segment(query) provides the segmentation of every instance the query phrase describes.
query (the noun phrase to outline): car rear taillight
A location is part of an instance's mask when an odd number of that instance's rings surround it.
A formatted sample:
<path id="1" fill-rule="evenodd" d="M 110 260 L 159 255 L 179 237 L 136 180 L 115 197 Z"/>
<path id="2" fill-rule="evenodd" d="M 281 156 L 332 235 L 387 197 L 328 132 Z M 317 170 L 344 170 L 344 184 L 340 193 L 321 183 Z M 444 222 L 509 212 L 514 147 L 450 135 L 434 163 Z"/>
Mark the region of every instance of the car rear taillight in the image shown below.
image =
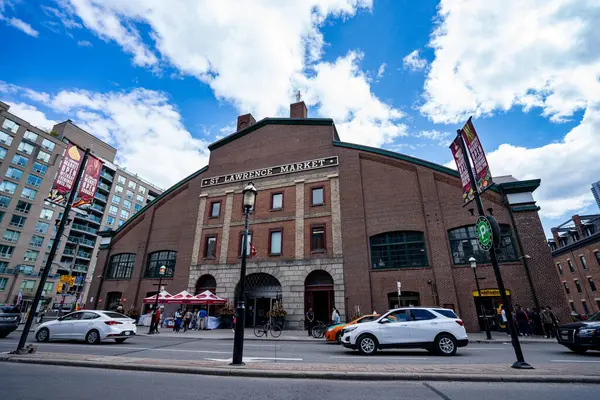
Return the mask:
<path id="1" fill-rule="evenodd" d="M 122 324 L 121 322 L 117 321 L 105 321 L 105 324 L 110 325 L 110 326 L 115 325 Z"/>
<path id="2" fill-rule="evenodd" d="M 464 326 L 464 322 L 462 320 L 458 319 L 454 321 L 461 326 Z"/>

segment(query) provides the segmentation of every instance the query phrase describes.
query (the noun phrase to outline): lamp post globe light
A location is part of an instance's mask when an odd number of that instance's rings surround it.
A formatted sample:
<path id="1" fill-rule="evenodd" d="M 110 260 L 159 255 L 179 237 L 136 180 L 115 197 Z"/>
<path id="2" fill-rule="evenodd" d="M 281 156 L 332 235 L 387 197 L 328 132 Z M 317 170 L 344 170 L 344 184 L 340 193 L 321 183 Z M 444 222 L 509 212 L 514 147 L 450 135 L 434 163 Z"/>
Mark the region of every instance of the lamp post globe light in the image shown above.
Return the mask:
<path id="1" fill-rule="evenodd" d="M 479 299 L 481 303 L 480 302 L 480 307 L 482 315 L 484 320 L 484 324 L 486 335 L 487 341 L 492 339 L 491 333 L 489 328 L 489 324 L 482 298 L 479 280 L 477 273 L 477 263 L 475 257 L 471 256 L 468 261 L 472 270 L 474 274 L 475 281 Z"/>
<path id="2" fill-rule="evenodd" d="M 254 207 L 257 194 L 257 190 L 250 181 L 243 190 L 243 203 L 245 218 L 245 227 L 242 245 L 241 266 L 240 273 L 238 301 L 236 309 L 236 318 L 234 342 L 233 352 L 232 365 L 243 365 L 243 348 L 245 317 L 245 287 L 246 261 L 248 250 L 248 220 L 250 210 Z"/>
<path id="3" fill-rule="evenodd" d="M 166 266 L 162 265 L 159 269 L 159 282 L 154 305 L 151 319 L 150 328 L 148 334 L 154 334 L 158 329 L 158 322 L 156 319 L 158 304 L 159 297 L 162 290 L 161 285 L 162 287 L 162 279 L 165 274 L 166 270 Z"/>

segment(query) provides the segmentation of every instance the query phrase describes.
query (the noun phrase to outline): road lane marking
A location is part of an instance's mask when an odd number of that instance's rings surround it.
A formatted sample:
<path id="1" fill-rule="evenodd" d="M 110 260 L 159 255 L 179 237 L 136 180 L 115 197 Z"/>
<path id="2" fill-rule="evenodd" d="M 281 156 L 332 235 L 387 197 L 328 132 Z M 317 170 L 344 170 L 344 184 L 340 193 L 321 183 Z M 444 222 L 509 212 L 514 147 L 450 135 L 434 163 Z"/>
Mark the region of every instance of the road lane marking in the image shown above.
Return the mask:
<path id="1" fill-rule="evenodd" d="M 600 363 L 600 360 L 550 360 L 551 362 L 564 363 Z"/>
<path id="2" fill-rule="evenodd" d="M 248 362 L 271 361 L 303 361 L 303 359 L 301 358 L 286 358 L 266 357 L 243 357 L 243 362 Z M 232 362 L 232 358 L 225 359 L 205 358 L 205 360 L 215 361 L 220 362 L 225 362 L 230 363 Z"/>
<path id="3" fill-rule="evenodd" d="M 428 360 L 428 358 L 424 357 L 407 357 L 397 356 L 393 357 L 387 356 L 382 356 L 378 359 L 385 360 L 389 359 L 398 360 Z M 330 358 L 335 359 L 345 359 L 350 358 L 365 359 L 365 360 L 369 358 L 369 356 L 357 356 L 349 355 L 347 356 L 330 356 Z"/>

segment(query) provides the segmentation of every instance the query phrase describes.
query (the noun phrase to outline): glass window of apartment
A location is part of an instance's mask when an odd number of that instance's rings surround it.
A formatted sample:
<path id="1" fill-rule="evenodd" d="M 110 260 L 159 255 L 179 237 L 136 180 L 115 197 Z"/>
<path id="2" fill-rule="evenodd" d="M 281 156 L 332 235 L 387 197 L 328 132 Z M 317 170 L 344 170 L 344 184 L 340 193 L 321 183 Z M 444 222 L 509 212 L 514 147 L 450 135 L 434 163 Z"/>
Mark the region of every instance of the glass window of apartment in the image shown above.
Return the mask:
<path id="1" fill-rule="evenodd" d="M 8 228 L 5 232 L 2 240 L 9 242 L 16 242 L 19 240 L 20 236 L 20 232 L 12 230 L 8 230 Z"/>
<path id="2" fill-rule="evenodd" d="M 121 219 L 120 218 L 118 225 L 118 227 L 120 227 L 124 224 L 125 224 L 126 221 Z"/>
<path id="3" fill-rule="evenodd" d="M 249 232 L 248 235 L 248 241 L 246 254 L 247 256 L 251 256 L 252 235 L 252 232 Z M 240 241 L 239 254 L 241 257 L 242 253 L 243 243 L 244 234 L 243 231 L 240 235 Z"/>
<path id="4" fill-rule="evenodd" d="M 587 315 L 588 314 L 590 314 L 589 309 L 587 305 L 587 302 L 584 300 L 582 300 L 582 305 L 584 309 L 584 313 Z"/>
<path id="5" fill-rule="evenodd" d="M 569 260 L 571 259 L 567 260 L 570 272 L 574 273 L 575 271 L 574 265 L 573 264 L 571 260 Z"/>
<path id="6" fill-rule="evenodd" d="M 283 193 L 273 193 L 271 197 L 271 210 L 281 210 L 283 207 Z"/>
<path id="7" fill-rule="evenodd" d="M 53 215 L 53 210 L 49 209 L 42 209 L 40 214 L 40 218 L 51 220 Z"/>
<path id="8" fill-rule="evenodd" d="M 21 216 L 17 215 L 13 215 L 9 224 L 11 226 L 20 228 L 23 227 L 26 222 L 26 217 Z"/>
<path id="9" fill-rule="evenodd" d="M 452 257 L 454 265 L 461 265 L 468 264 L 469 257 L 474 257 L 479 263 L 490 263 L 489 251 L 482 251 L 479 247 L 477 240 L 476 231 L 474 226 L 468 226 L 459 228 L 453 229 L 448 232 Z M 498 260 L 502 262 L 507 261 L 516 260 L 517 258 L 511 229 L 509 225 L 501 224 L 500 227 L 501 235 L 500 246 L 497 248 Z"/>
<path id="10" fill-rule="evenodd" d="M 48 282 L 44 284 L 44 288 L 43 290 L 47 293 L 52 293 L 54 287 L 54 283 Z"/>
<path id="11" fill-rule="evenodd" d="M 428 265 L 427 254 L 425 248 L 425 241 L 423 232 L 400 231 L 383 233 L 370 237 L 371 265 L 372 269 L 391 268 L 402 268 L 423 267 Z"/>
<path id="12" fill-rule="evenodd" d="M 116 215 L 118 212 L 118 207 L 114 206 L 110 205 L 112 206 L 109 206 L 109 210 L 108 210 L 110 214 Z"/>
<path id="13" fill-rule="evenodd" d="M 12 162 L 13 164 L 18 165 L 24 167 L 27 165 L 29 159 L 26 157 L 19 154 L 15 154 L 13 157 Z"/>
<path id="14" fill-rule="evenodd" d="M 111 216 L 107 216 L 106 223 L 108 225 L 113 226 L 115 222 L 115 218 Z"/>
<path id="15" fill-rule="evenodd" d="M 122 185 L 125 185 L 126 181 L 126 178 L 124 176 L 120 175 L 118 175 L 117 178 L 118 183 Z"/>
<path id="16" fill-rule="evenodd" d="M 145 187 L 140 185 L 138 188 L 139 193 L 144 194 L 145 194 L 146 190 L 146 188 Z"/>
<path id="17" fill-rule="evenodd" d="M 4 217 L 5 213 L 5 212 L 1 211 L 0 214 L 0 221 L 1 223 Z"/>
<path id="18" fill-rule="evenodd" d="M 24 135 L 24 138 L 29 140 L 33 142 L 36 142 L 38 138 L 38 135 L 28 130 L 27 130 Z"/>
<path id="19" fill-rule="evenodd" d="M 206 237 L 206 241 L 204 254 L 204 258 L 211 259 L 215 259 L 216 255 L 216 246 L 217 238 L 215 235 L 211 235 Z"/>
<path id="20" fill-rule="evenodd" d="M 325 231 L 325 226 L 316 226 L 311 228 L 311 252 L 326 252 Z"/>
<path id="21" fill-rule="evenodd" d="M 138 194 L 137 196 L 136 194 L 136 202 L 142 204 L 143 204 L 144 198 L 143 196 Z"/>
<path id="22" fill-rule="evenodd" d="M 37 159 L 42 161 L 46 163 L 49 163 L 50 161 L 51 155 L 45 152 L 41 151 L 39 151 L 37 158 Z"/>
<path id="23" fill-rule="evenodd" d="M 13 133 L 16 133 L 20 125 L 11 120 L 7 119 L 5 119 L 2 126 L 5 129 Z"/>
<path id="24" fill-rule="evenodd" d="M 11 199 L 11 197 L 3 195 L 0 195 L 0 208 L 7 208 L 10 203 Z"/>
<path id="25" fill-rule="evenodd" d="M 33 154 L 34 148 L 34 146 L 28 143 L 21 141 L 17 149 L 19 151 L 25 153 L 29 155 Z"/>
<path id="26" fill-rule="evenodd" d="M 599 251 L 595 251 L 597 252 L 594 252 L 595 257 L 598 265 L 600 266 L 600 253 Z"/>
<path id="27" fill-rule="evenodd" d="M 39 176 L 33 174 L 29 174 L 27 181 L 27 184 L 35 187 L 39 187 L 41 185 L 43 178 Z"/>
<path id="28" fill-rule="evenodd" d="M 130 181 L 128 182 L 128 186 L 130 189 L 134 189 L 135 191 L 136 186 L 137 186 L 135 182 L 134 181 Z"/>
<path id="29" fill-rule="evenodd" d="M 33 250 L 28 250 L 25 252 L 24 259 L 25 261 L 36 262 L 39 255 L 39 251 Z"/>
<path id="30" fill-rule="evenodd" d="M 592 277 L 587 277 L 590 288 L 593 292 L 597 291 L 596 285 L 595 282 Z"/>
<path id="31" fill-rule="evenodd" d="M 570 290 L 567 282 L 565 281 L 563 281 L 563 285 L 566 293 L 567 295 L 570 294 Z"/>
<path id="32" fill-rule="evenodd" d="M 23 213 L 28 214 L 32 206 L 32 204 L 21 200 L 19 200 L 16 207 L 15 211 Z"/>
<path id="33" fill-rule="evenodd" d="M 8 280 L 8 278 L 0 278 L 0 291 L 4 291 L 6 288 Z"/>
<path id="34" fill-rule="evenodd" d="M 142 206 L 139 204 L 134 204 L 134 212 L 139 212 L 137 211 L 141 210 Z"/>
<path id="35" fill-rule="evenodd" d="M 49 224 L 47 223 L 38 221 L 35 228 L 35 232 L 39 232 L 40 233 L 45 234 L 48 232 Z"/>
<path id="36" fill-rule="evenodd" d="M 47 166 L 44 165 L 38 162 L 35 162 L 32 169 L 34 170 L 32 171 L 40 174 L 43 175 L 45 174 L 47 170 Z"/>
<path id="37" fill-rule="evenodd" d="M 34 247 L 42 247 L 44 239 L 44 237 L 43 236 L 33 235 L 30 241 L 29 246 Z"/>
<path id="38" fill-rule="evenodd" d="M 116 204 L 120 204 L 121 202 L 121 197 L 116 195 L 113 195 L 112 198 L 112 203 Z"/>
<path id="39" fill-rule="evenodd" d="M 322 187 L 318 188 L 313 188 L 312 190 L 311 205 L 323 205 L 324 203 L 324 189 L 325 188 Z"/>
<path id="40" fill-rule="evenodd" d="M 0 264 L 0 273 L 5 273 L 5 272 L 9 265 L 9 263 L 4 261 L 1 261 Z"/>
<path id="41" fill-rule="evenodd" d="M 276 229 L 278 230 L 274 230 L 270 231 L 269 244 L 269 255 L 281 255 L 282 253 L 282 230 L 280 229 Z"/>
<path id="42" fill-rule="evenodd" d="M 0 257 L 5 258 L 11 258 L 14 250 L 14 246 L 0 245 Z"/>
<path id="43" fill-rule="evenodd" d="M 51 250 L 52 246 L 54 242 L 54 239 L 50 239 L 47 246 L 48 250 Z M 44 264 L 46 260 L 47 259 L 44 259 Z"/>
<path id="44" fill-rule="evenodd" d="M 14 194 L 16 190 L 18 185 L 12 182 L 10 182 L 5 180 L 0 183 L 0 191 L 3 191 L 10 194 Z"/>
<path id="45" fill-rule="evenodd" d="M 121 210 L 120 215 L 121 218 L 128 219 L 129 217 L 129 212 L 125 210 Z"/>
<path id="46" fill-rule="evenodd" d="M 19 181 L 21 178 L 23 174 L 23 171 L 13 167 L 8 167 L 8 168 L 5 175 L 6 177 Z"/>
<path id="47" fill-rule="evenodd" d="M 582 264 L 584 270 L 587 270 L 588 268 L 587 262 L 584 256 L 581 256 L 579 257 Z"/>
<path id="48" fill-rule="evenodd" d="M 136 255 L 132 253 L 124 253 L 122 254 L 118 254 L 111 257 L 110 262 L 108 269 L 107 275 L 107 279 L 131 279 L 133 270 L 135 262 Z"/>
<path id="49" fill-rule="evenodd" d="M 582 291 L 582 290 L 579 280 L 575 279 L 574 282 L 578 293 L 581 293 Z"/>
<path id="50" fill-rule="evenodd" d="M 130 200 L 133 200 L 134 196 L 134 192 L 130 191 L 132 190 L 127 190 L 126 194 L 126 198 Z"/>
<path id="51" fill-rule="evenodd" d="M 34 200 L 38 191 L 26 187 L 22 189 L 22 192 L 21 197 L 24 198 L 31 200 Z"/>
<path id="52" fill-rule="evenodd" d="M 4 160 L 6 156 L 7 152 L 6 148 L 0 147 L 0 160 Z"/>
<path id="53" fill-rule="evenodd" d="M 34 289 L 36 282 L 35 280 L 24 280 L 21 282 L 20 289 L 20 290 L 25 291 L 31 292 Z"/>
<path id="54" fill-rule="evenodd" d="M 19 271 L 23 274 L 26 275 L 32 275 L 34 270 L 34 266 L 22 264 L 17 266 Z"/>
<path id="55" fill-rule="evenodd" d="M 124 189 L 123 186 L 117 185 L 115 187 L 115 192 L 118 194 L 123 193 Z"/>
<path id="56" fill-rule="evenodd" d="M 41 146 L 51 152 L 53 151 L 55 147 L 55 143 L 47 139 L 43 139 Z"/>
<path id="57" fill-rule="evenodd" d="M 561 263 L 557 263 L 557 268 L 560 276 L 561 274 L 561 277 L 564 273 L 563 267 L 562 267 Z"/>
<path id="58" fill-rule="evenodd" d="M 211 203 L 211 212 L 210 217 L 213 218 L 218 218 L 220 214 L 220 209 L 221 203 L 220 201 L 216 201 Z"/>
<path id="59" fill-rule="evenodd" d="M 176 264 L 176 260 L 177 252 L 171 251 L 165 250 L 167 251 L 161 251 L 150 253 L 145 275 L 146 278 L 159 278 L 159 268 L 164 265 L 166 269 L 164 276 L 166 278 L 173 278 Z"/>
<path id="60" fill-rule="evenodd" d="M 131 201 L 127 200 L 124 200 L 123 203 L 123 208 L 129 210 L 131 209 L 131 205 L 132 205 Z"/>
<path id="61" fill-rule="evenodd" d="M 6 146 L 10 146 L 11 145 L 13 141 L 13 137 L 3 132 L 0 132 L 0 143 L 6 145 Z"/>

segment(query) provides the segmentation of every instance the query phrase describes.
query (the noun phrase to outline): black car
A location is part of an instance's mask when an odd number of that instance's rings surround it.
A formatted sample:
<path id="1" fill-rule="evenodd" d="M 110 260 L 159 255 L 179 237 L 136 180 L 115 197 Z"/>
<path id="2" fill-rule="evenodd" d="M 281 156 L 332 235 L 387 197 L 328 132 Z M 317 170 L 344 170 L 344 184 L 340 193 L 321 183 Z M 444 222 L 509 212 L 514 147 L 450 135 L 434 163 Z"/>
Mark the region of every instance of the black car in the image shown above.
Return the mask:
<path id="1" fill-rule="evenodd" d="M 4 306 L 0 308 L 0 338 L 3 338 L 7 336 L 12 332 L 18 328 L 21 317 L 19 308 L 11 306 Z"/>
<path id="2" fill-rule="evenodd" d="M 579 354 L 583 354 L 588 350 L 600 350 L 600 312 L 597 312 L 584 321 L 580 321 L 562 325 L 558 329 L 557 336 L 558 342 L 573 351 Z"/>

